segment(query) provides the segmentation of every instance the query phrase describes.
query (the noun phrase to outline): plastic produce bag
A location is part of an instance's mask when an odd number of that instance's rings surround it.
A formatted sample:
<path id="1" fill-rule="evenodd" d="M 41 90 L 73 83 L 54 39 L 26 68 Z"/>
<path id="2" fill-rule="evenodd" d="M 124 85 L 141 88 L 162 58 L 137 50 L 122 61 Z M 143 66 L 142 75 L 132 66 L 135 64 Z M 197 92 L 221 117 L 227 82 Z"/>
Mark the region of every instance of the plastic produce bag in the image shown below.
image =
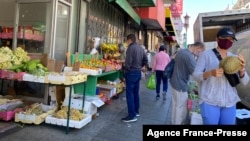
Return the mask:
<path id="1" fill-rule="evenodd" d="M 155 74 L 152 73 L 150 76 L 150 78 L 149 78 L 147 83 L 146 86 L 148 89 L 155 90 L 156 88 L 156 83 Z"/>

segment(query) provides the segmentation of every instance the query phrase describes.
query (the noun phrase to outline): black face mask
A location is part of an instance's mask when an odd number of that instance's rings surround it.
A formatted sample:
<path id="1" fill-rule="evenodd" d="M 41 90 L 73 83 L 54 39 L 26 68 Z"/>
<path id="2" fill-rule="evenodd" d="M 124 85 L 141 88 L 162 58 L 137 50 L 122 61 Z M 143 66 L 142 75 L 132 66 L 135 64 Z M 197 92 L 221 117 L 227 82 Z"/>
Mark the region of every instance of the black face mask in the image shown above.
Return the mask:
<path id="1" fill-rule="evenodd" d="M 218 46 L 222 49 L 228 50 L 226 49 L 228 49 L 232 46 L 233 42 L 227 39 L 218 39 Z"/>

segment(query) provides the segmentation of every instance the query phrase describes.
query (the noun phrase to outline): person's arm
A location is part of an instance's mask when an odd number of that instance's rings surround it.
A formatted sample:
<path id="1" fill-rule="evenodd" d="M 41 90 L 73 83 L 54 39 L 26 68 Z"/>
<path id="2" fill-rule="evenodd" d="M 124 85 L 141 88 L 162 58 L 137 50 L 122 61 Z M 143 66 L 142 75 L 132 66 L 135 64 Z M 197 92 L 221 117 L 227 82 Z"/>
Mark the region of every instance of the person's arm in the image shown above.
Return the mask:
<path id="1" fill-rule="evenodd" d="M 205 55 L 201 54 L 198 59 L 195 66 L 194 71 L 192 74 L 193 79 L 197 81 L 202 81 L 208 78 L 209 76 L 210 78 L 210 74 L 209 72 L 205 72 L 206 70 L 205 71 L 206 67 L 206 60 Z"/>
<path id="2" fill-rule="evenodd" d="M 133 56 L 133 51 L 131 47 L 128 47 L 127 52 L 126 50 L 125 64 L 125 68 L 127 71 L 130 67 L 131 69 L 132 64 L 132 60 L 133 61 L 131 56 Z"/>
<path id="3" fill-rule="evenodd" d="M 148 63 L 148 59 L 146 53 L 144 51 L 143 56 L 143 62 L 142 67 L 146 67 Z"/>
<path id="4" fill-rule="evenodd" d="M 246 71 L 245 69 L 246 63 L 245 59 L 244 58 L 240 53 L 238 56 L 239 60 L 240 58 L 241 64 L 241 68 L 239 72 L 240 81 L 243 85 L 247 85 L 249 81 L 249 76 Z"/>

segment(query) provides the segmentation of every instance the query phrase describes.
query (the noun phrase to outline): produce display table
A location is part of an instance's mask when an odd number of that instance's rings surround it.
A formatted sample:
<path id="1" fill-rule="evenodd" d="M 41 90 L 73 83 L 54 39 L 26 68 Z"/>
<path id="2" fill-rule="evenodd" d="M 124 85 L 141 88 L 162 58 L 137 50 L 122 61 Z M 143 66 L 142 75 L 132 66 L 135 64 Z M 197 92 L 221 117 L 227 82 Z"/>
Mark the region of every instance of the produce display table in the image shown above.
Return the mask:
<path id="1" fill-rule="evenodd" d="M 66 134 L 70 133 L 69 132 L 69 127 L 70 115 L 71 101 L 72 97 L 71 99 L 72 95 L 72 89 L 73 85 L 77 84 L 81 86 L 83 85 L 82 89 L 83 88 L 82 92 L 83 94 L 82 106 L 84 106 L 85 98 L 86 82 L 87 81 L 81 81 L 81 82 L 69 84 L 66 85 L 62 84 L 63 86 L 71 88 L 70 89 L 69 93 L 68 108 L 67 121 L 66 130 Z M 57 84 L 49 83 L 49 86 L 55 85 L 59 85 L 61 84 Z M 82 108 L 83 110 L 83 107 Z"/>
<path id="2" fill-rule="evenodd" d="M 120 77 L 120 71 L 118 70 L 119 71 L 115 71 L 105 72 L 101 74 L 97 75 L 88 75 L 86 83 L 86 95 L 90 95 L 91 96 L 96 95 L 96 91 L 97 85 L 99 79 L 104 80 L 108 80 L 113 81 L 118 78 Z M 83 89 L 83 87 L 82 87 L 77 84 L 76 84 L 74 88 L 75 93 L 82 93 Z"/>
<path id="3" fill-rule="evenodd" d="M 68 104 L 67 125 L 66 123 L 66 134 L 68 134 L 69 130 L 70 113 L 71 103 L 72 91 L 73 85 L 77 85 L 81 86 L 82 90 L 83 98 L 83 103 L 82 105 L 84 106 L 85 97 L 86 83 L 87 78 L 87 74 L 85 74 L 77 72 L 71 72 L 70 74 L 62 73 L 49 73 L 48 75 L 44 76 L 38 76 L 40 77 L 29 75 L 31 74 L 24 74 L 23 79 L 17 81 L 26 81 L 30 82 L 47 84 L 49 87 L 54 85 L 61 85 L 70 88 Z M 5 78 L 0 78 L 3 79 Z M 12 79 L 15 80 L 17 79 Z"/>

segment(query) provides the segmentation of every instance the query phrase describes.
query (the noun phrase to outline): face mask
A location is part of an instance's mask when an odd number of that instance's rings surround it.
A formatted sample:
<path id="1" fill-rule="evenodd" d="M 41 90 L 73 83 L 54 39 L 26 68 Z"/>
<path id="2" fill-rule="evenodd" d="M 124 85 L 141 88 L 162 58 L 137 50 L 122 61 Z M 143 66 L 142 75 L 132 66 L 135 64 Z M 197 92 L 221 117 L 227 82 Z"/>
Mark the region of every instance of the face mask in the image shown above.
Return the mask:
<path id="1" fill-rule="evenodd" d="M 233 42 L 227 39 L 219 39 L 218 42 L 219 47 L 222 49 L 228 49 L 232 46 Z"/>

